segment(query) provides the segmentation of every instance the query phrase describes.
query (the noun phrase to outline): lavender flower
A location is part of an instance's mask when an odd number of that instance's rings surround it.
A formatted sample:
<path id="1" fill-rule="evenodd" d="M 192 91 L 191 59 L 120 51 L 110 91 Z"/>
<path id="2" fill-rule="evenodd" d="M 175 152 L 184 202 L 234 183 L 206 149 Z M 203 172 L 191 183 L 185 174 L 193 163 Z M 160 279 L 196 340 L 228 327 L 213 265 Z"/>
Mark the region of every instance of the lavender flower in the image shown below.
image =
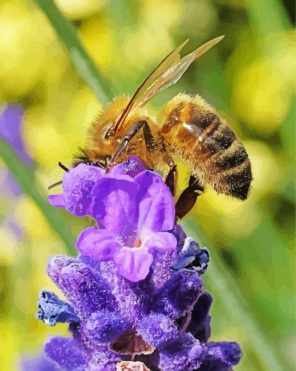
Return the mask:
<path id="1" fill-rule="evenodd" d="M 176 238 L 171 232 L 175 223 L 175 213 L 173 201 L 170 191 L 163 182 L 160 176 L 153 172 L 144 169 L 142 164 L 135 158 L 131 158 L 125 168 L 121 165 L 114 167 L 105 177 L 103 170 L 97 167 L 81 164 L 65 174 L 63 181 L 64 194 L 49 196 L 49 201 L 55 206 L 64 207 L 70 212 L 77 216 L 90 215 L 96 220 L 100 228 L 90 227 L 84 230 L 77 239 L 76 248 L 82 253 L 99 262 L 113 260 L 116 265 L 120 274 L 129 280 L 135 282 L 142 280 L 148 275 L 150 267 L 153 261 L 153 254 L 158 250 L 168 251 L 176 249 Z"/>
<path id="2" fill-rule="evenodd" d="M 145 169 L 139 160 L 133 157 L 126 163 L 118 165 L 105 175 L 101 169 L 85 165 L 79 165 L 65 174 L 62 194 L 49 197 L 54 206 L 63 207 L 77 216 L 88 215 L 94 218 L 97 224 L 82 231 L 77 240 L 77 249 L 82 254 L 75 258 L 56 256 L 49 261 L 47 273 L 67 298 L 68 303 L 58 298 L 54 293 L 43 290 L 38 301 L 39 309 L 37 317 L 51 326 L 60 322 L 68 323 L 72 338 L 54 337 L 45 344 L 45 351 L 48 357 L 64 370 L 178 370 L 228 370 L 240 361 L 241 351 L 237 343 L 207 343 L 210 333 L 210 317 L 208 313 L 212 300 L 211 296 L 204 290 L 200 275 L 206 270 L 209 253 L 184 233 L 181 227 L 175 224 L 175 211 L 172 196 L 158 175 Z"/>
<path id="3" fill-rule="evenodd" d="M 23 110 L 21 106 L 17 105 L 9 105 L 4 107 L 0 107 L 0 140 L 5 141 L 15 153 L 20 160 L 27 165 L 32 165 L 33 162 L 26 149 L 24 144 L 22 132 L 23 116 Z M 22 192 L 19 186 L 15 181 L 13 176 L 7 168 L 1 166 L 0 171 L 0 176 L 2 180 L 0 187 L 0 192 L 4 193 L 15 198 L 21 195 Z M 9 205 L 5 218 L 2 223 L 8 230 L 20 240 L 23 238 L 23 230 L 17 223 L 13 215 L 14 213 L 13 206 Z"/>
<path id="4" fill-rule="evenodd" d="M 20 160 L 26 164 L 31 165 L 32 161 L 31 157 L 27 154 L 23 140 L 22 132 L 23 114 L 23 110 L 20 106 L 16 105 L 11 105 L 4 107 L 0 108 L 0 140 L 2 140 L 9 144 Z M 3 191 L 9 193 L 15 197 L 20 195 L 21 191 L 18 185 L 9 171 L 3 168 L 1 170 L 2 175 L 5 180 L 4 183 L 4 187 Z"/>
<path id="5" fill-rule="evenodd" d="M 28 154 L 25 148 L 23 140 L 22 132 L 23 110 L 20 106 L 16 105 L 9 105 L 0 109 L 0 139 L 8 143 L 13 149 L 21 161 L 27 164 L 32 164 L 32 159 Z"/>

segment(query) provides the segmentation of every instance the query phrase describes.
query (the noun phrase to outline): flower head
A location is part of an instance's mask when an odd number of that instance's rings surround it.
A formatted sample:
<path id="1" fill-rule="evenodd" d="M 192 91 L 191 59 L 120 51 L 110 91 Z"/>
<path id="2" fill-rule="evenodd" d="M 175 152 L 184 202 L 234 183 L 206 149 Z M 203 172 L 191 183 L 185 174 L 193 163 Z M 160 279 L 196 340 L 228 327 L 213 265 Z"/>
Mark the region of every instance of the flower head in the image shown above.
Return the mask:
<path id="1" fill-rule="evenodd" d="M 96 220 L 97 226 L 88 228 L 81 232 L 77 240 L 76 247 L 82 254 L 86 255 L 99 262 L 112 260 L 116 265 L 120 274 L 131 281 L 136 282 L 145 278 L 148 274 L 153 261 L 153 257 L 159 250 L 164 252 L 176 249 L 176 238 L 172 232 L 175 222 L 175 210 L 171 193 L 158 174 L 145 169 L 141 162 L 135 158 L 131 158 L 127 163 L 116 166 L 106 175 L 101 168 L 81 164 L 65 173 L 63 181 L 64 194 L 49 196 L 49 200 L 54 206 L 65 207 L 68 211 L 77 216 L 90 215 Z"/>
<path id="2" fill-rule="evenodd" d="M 77 208 L 76 201 L 83 205 L 83 213 L 92 216 L 98 225 L 83 230 L 76 241 L 77 248 L 81 255 L 75 258 L 56 256 L 49 261 L 47 273 L 67 298 L 67 303 L 52 293 L 42 290 L 38 303 L 39 309 L 37 317 L 52 326 L 60 322 L 68 323 L 72 338 L 56 337 L 49 340 L 45 346 L 46 355 L 61 368 L 67 370 L 126 370 L 207 370 L 220 371 L 228 369 L 237 363 L 241 356 L 240 347 L 235 343 L 207 343 L 210 333 L 210 321 L 209 310 L 213 298 L 204 290 L 200 275 L 206 271 L 209 254 L 183 232 L 181 227 L 175 224 L 175 211 L 172 197 L 168 189 L 159 176 L 153 172 L 145 169 L 139 160 L 132 159 L 115 167 L 107 174 L 98 169 L 96 178 L 94 167 L 83 165 L 79 180 L 71 179 L 78 171 L 80 165 L 65 175 L 63 194 L 56 196 L 64 200 L 63 207 L 81 217 L 81 209 Z"/>

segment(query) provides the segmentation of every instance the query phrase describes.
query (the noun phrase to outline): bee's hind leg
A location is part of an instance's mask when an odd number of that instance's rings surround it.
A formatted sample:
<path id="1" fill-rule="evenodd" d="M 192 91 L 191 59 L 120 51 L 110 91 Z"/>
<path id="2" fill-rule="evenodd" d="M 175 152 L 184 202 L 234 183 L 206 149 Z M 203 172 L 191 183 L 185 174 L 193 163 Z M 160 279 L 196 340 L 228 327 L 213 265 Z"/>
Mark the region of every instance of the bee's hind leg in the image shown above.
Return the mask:
<path id="1" fill-rule="evenodd" d="M 176 204 L 176 216 L 179 218 L 183 218 L 193 207 L 195 203 L 198 196 L 202 193 L 203 193 L 204 189 L 201 185 L 199 179 L 196 177 L 191 175 L 189 181 L 188 187 L 182 192 Z"/>

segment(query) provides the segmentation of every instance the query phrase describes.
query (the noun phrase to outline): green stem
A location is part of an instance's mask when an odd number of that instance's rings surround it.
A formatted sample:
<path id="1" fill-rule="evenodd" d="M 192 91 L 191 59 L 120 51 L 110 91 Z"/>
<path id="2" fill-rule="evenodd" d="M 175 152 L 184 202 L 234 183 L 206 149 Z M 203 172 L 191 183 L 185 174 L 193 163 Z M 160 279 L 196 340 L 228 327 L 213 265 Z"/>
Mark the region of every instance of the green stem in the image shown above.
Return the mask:
<path id="1" fill-rule="evenodd" d="M 100 101 L 104 104 L 108 102 L 113 95 L 109 82 L 101 74 L 81 43 L 74 27 L 63 15 L 55 4 L 53 0 L 34 0 L 47 17 L 53 28 L 66 48 L 70 56 L 72 61 L 82 77 L 85 81 L 93 90 Z"/>

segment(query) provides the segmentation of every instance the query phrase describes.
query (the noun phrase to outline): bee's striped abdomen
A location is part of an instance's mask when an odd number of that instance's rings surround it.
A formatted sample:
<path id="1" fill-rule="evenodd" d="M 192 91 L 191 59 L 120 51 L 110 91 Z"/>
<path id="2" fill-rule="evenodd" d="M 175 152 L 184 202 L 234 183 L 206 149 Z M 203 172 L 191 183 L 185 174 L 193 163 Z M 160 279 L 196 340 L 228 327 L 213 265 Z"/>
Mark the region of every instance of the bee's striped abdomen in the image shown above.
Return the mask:
<path id="1" fill-rule="evenodd" d="M 210 106 L 199 97 L 193 98 L 183 95 L 171 101 L 168 105 L 166 119 L 161 131 L 164 134 L 165 140 L 168 144 L 171 151 L 179 155 L 189 166 L 193 174 L 201 179 L 204 183 L 208 183 L 218 192 L 233 196 L 240 199 L 246 199 L 252 178 L 250 163 L 246 150 L 238 140 L 234 132 L 214 111 Z M 178 101 L 178 104 L 173 105 L 173 101 Z"/>
<path id="2" fill-rule="evenodd" d="M 215 187 L 218 191 L 221 187 L 225 188 L 224 192 L 234 197 L 241 199 L 246 199 L 248 194 L 249 189 L 252 178 L 250 164 L 247 152 L 242 144 L 238 140 L 233 131 L 223 122 L 217 131 L 213 135 L 208 144 L 206 140 L 204 144 L 209 146 L 210 149 L 214 152 L 211 159 L 213 170 L 219 177 L 221 184 Z"/>
<path id="3" fill-rule="evenodd" d="M 224 170 L 230 169 L 242 164 L 244 161 L 248 159 L 248 156 L 246 151 L 242 145 L 236 141 L 235 144 L 235 148 L 236 149 L 232 150 L 231 146 L 229 150 L 226 149 L 223 153 L 219 153 L 219 156 L 215 159 L 215 163 L 218 168 Z"/>

